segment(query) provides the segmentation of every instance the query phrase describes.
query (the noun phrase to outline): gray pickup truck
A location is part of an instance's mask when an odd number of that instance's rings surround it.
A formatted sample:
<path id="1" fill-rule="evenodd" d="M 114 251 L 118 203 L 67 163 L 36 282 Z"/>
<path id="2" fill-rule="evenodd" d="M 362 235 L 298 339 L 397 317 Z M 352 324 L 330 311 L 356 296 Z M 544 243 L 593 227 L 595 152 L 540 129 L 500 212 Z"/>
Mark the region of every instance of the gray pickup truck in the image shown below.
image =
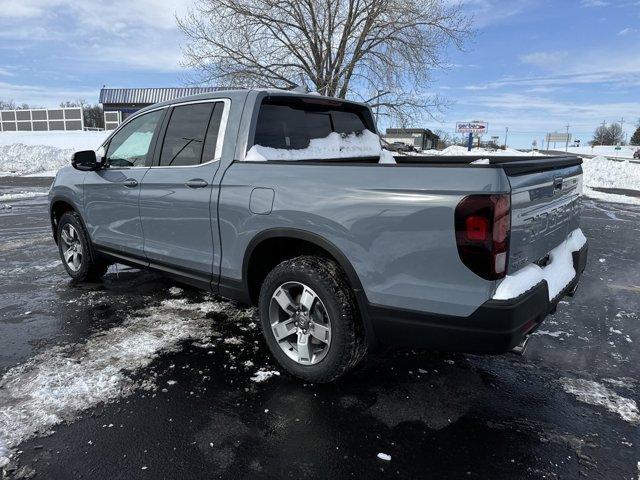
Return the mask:
<path id="1" fill-rule="evenodd" d="M 112 262 L 153 269 L 238 302 L 258 305 L 265 340 L 274 357 L 287 371 L 307 381 L 329 382 L 353 368 L 369 350 L 380 345 L 425 347 L 440 350 L 481 353 L 505 353 L 521 345 L 564 296 L 572 294 L 586 263 L 587 245 L 578 224 L 582 176 L 581 160 L 576 157 L 449 157 L 391 156 L 381 150 L 372 113 L 368 105 L 315 95 L 273 90 L 241 90 L 217 92 L 153 105 L 132 115 L 95 151 L 76 152 L 71 165 L 59 171 L 49 194 L 51 219 L 55 241 L 68 274 L 78 282 L 102 276 Z M 376 144 L 364 142 L 374 136 Z"/>

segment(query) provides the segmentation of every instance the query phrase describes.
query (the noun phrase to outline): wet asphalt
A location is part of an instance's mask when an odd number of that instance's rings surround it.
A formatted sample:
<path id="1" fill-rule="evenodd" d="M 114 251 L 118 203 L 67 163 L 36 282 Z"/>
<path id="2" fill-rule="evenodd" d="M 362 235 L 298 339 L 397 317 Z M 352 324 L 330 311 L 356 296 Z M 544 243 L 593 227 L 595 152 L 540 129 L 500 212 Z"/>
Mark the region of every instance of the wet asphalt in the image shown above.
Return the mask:
<path id="1" fill-rule="evenodd" d="M 623 398 L 640 401 L 640 207 L 584 200 L 582 227 L 590 242 L 589 262 L 576 297 L 564 300 L 531 340 L 525 355 L 481 356 L 406 350 L 384 351 L 368 357 L 355 372 L 330 385 L 307 385 L 283 373 L 259 384 L 250 379 L 258 366 L 277 371 L 254 323 L 219 314 L 213 319 L 217 335 L 241 338 L 239 345 L 212 342 L 208 347 L 186 341 L 175 351 L 158 356 L 148 367 L 130 373 L 141 381 L 150 380 L 153 386 L 116 401 L 87 410 L 74 419 L 54 428 L 55 433 L 22 442 L 5 476 L 63 479 L 338 478 L 637 479 L 640 467 L 640 425 L 600 405 L 592 405 L 563 390 L 564 379 L 584 379 L 600 383 Z M 119 326 L 130 314 L 172 297 L 168 289 L 178 285 L 155 274 L 126 268 L 111 269 L 102 283 L 73 285 L 61 265 L 48 223 L 45 196 L 5 201 L 0 206 L 0 374 L 57 345 L 84 342 L 94 334 Z M 48 179 L 0 179 L 0 200 L 3 193 L 46 190 Z M 201 302 L 207 293 L 179 285 L 188 301 Z M 391 456 L 390 462 L 376 458 L 382 452 Z"/>

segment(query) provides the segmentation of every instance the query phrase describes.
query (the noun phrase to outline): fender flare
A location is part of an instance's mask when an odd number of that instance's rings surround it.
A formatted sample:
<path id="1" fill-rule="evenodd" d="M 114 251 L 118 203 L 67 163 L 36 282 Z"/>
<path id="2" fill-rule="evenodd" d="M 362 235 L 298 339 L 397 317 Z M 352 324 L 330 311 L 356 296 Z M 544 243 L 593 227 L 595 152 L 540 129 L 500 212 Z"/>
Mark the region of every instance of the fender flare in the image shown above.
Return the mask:
<path id="1" fill-rule="evenodd" d="M 377 344 L 374 333 L 373 327 L 370 321 L 368 311 L 368 301 L 360 280 L 352 264 L 340 249 L 331 242 L 319 235 L 302 229 L 292 228 L 273 228 L 262 231 L 254 237 L 249 243 L 245 251 L 242 268 L 242 279 L 243 289 L 248 299 L 249 296 L 249 289 L 248 274 L 250 259 L 256 247 L 265 240 L 276 238 L 290 238 L 306 241 L 328 252 L 337 262 L 345 273 L 356 298 L 361 317 L 364 325 L 367 342 L 371 348 Z"/>

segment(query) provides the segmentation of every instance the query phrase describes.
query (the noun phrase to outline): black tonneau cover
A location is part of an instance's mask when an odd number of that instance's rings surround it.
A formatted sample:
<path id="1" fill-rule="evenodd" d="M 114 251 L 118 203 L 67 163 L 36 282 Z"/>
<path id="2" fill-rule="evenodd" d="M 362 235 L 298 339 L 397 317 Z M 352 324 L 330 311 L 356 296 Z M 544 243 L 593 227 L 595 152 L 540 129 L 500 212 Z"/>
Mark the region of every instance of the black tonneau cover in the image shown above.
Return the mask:
<path id="1" fill-rule="evenodd" d="M 492 156 L 486 154 L 482 155 L 456 156 L 393 156 L 398 164 L 431 164 L 435 165 L 458 164 L 456 165 L 469 164 L 475 160 L 488 159 L 490 165 L 499 166 L 504 170 L 507 175 L 515 176 L 540 171 L 545 171 L 565 168 L 571 166 L 582 164 L 582 160 L 579 156 L 569 155 L 547 156 Z"/>

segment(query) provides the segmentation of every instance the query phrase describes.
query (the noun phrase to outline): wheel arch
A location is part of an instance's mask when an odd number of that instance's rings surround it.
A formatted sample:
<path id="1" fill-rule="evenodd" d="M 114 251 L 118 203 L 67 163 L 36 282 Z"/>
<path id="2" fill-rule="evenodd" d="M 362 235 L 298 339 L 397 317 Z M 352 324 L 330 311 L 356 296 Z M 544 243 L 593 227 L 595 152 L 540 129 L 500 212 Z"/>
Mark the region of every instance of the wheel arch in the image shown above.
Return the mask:
<path id="1" fill-rule="evenodd" d="M 54 197 L 50 203 L 50 207 L 49 211 L 53 237 L 57 245 L 58 241 L 57 236 L 57 231 L 58 223 L 63 214 L 70 211 L 72 211 L 79 214 L 78 209 L 74 206 L 72 201 L 64 197 Z M 84 222 L 83 225 L 84 228 Z"/>
<path id="2" fill-rule="evenodd" d="M 373 330 L 369 320 L 367 308 L 368 302 L 361 282 L 353 266 L 344 253 L 331 242 L 319 235 L 305 230 L 290 228 L 274 228 L 263 231 L 255 236 L 249 243 L 245 251 L 242 268 L 243 289 L 246 299 L 252 303 L 256 303 L 260 287 L 267 273 L 281 261 L 303 254 L 316 253 L 327 257 L 335 261 L 341 267 L 356 298 L 360 315 L 364 325 L 368 343 L 372 346 L 375 342 Z M 264 252 L 274 253 L 274 246 L 277 254 L 268 256 L 268 261 L 260 263 L 259 259 Z M 285 254 L 278 252 L 284 246 L 297 246 Z"/>

